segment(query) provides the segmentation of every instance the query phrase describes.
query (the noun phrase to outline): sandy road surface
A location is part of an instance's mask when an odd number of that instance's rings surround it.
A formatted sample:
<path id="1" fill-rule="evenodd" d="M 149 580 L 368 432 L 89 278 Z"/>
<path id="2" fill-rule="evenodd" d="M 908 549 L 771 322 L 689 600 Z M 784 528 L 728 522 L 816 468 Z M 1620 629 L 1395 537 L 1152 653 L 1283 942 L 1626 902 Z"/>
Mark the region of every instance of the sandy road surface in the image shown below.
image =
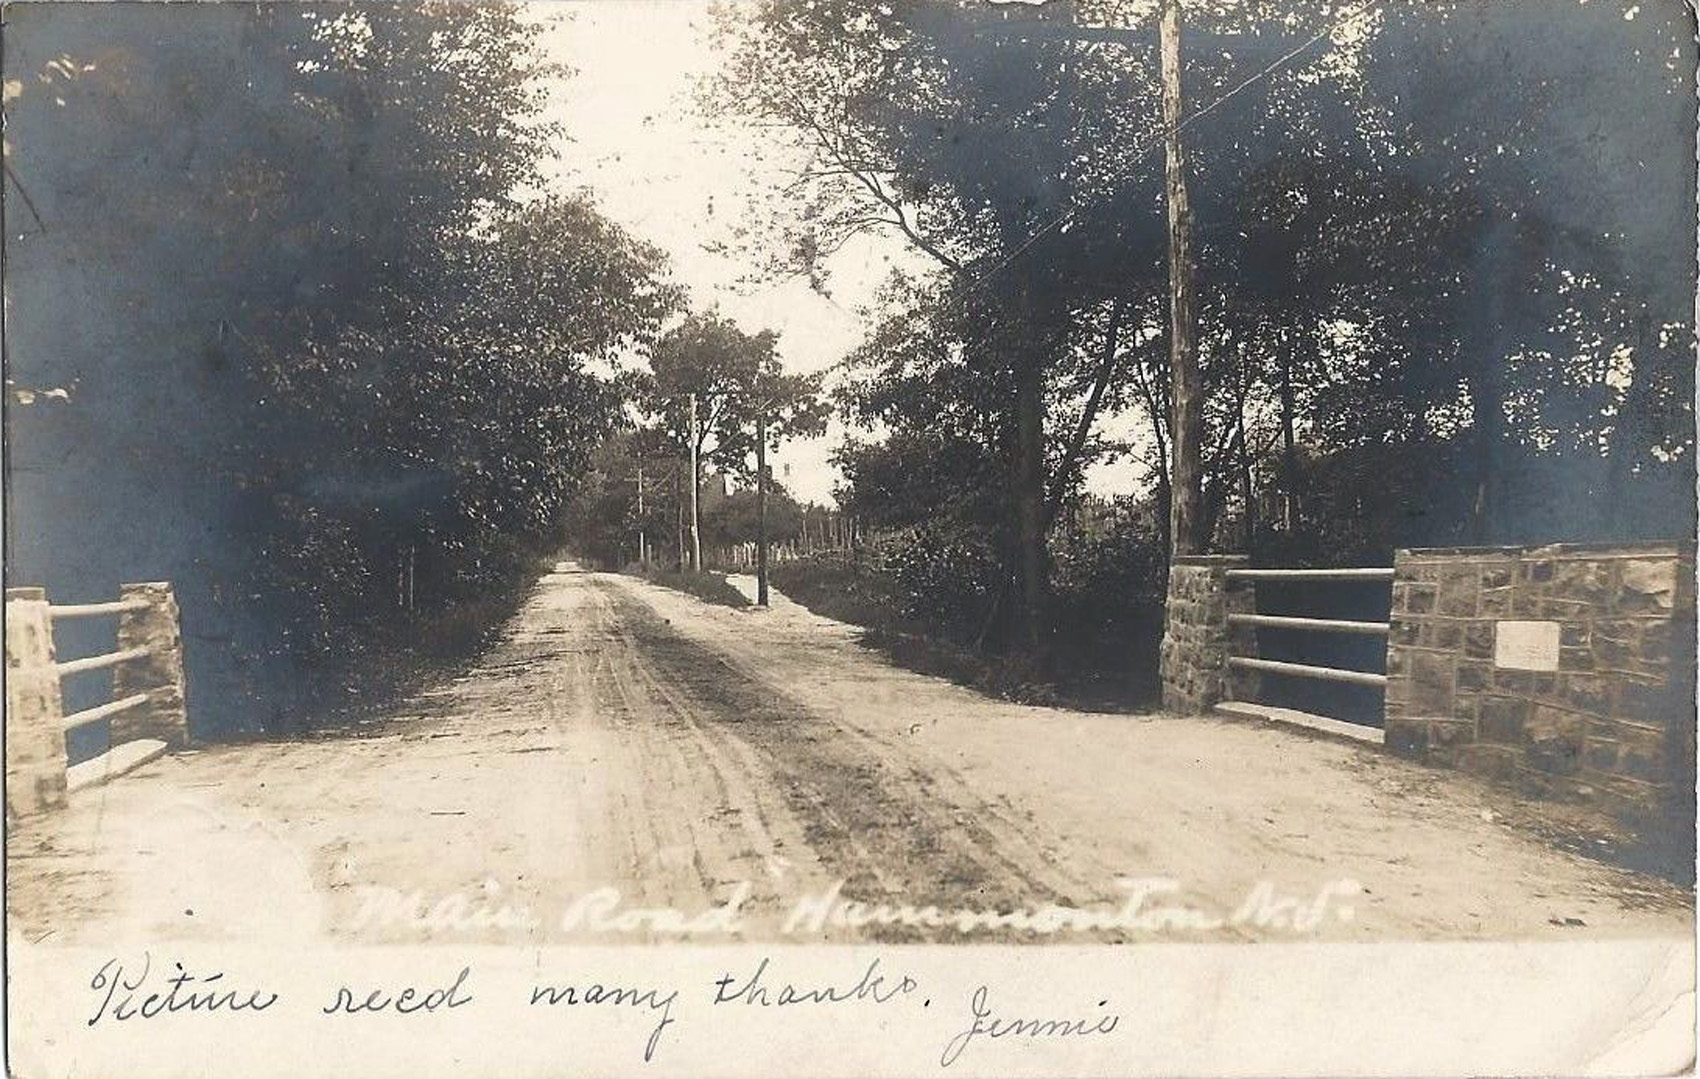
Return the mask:
<path id="1" fill-rule="evenodd" d="M 885 664 L 846 628 L 782 600 L 770 611 L 724 609 L 626 577 L 589 573 L 565 563 L 543 578 L 500 640 L 477 664 L 357 731 L 296 742 L 218 746 L 179 754 L 75 799 L 69 811 L 14 829 L 9 847 L 11 930 L 30 940 L 89 943 L 134 935 L 158 938 L 528 941 L 590 939 L 596 911 L 672 910 L 699 917 L 737 898 L 735 939 L 1040 940 L 1015 928 L 975 931 L 812 919 L 827 903 L 800 907 L 810 897 L 966 912 L 1045 907 L 1124 912 L 1139 887 L 1154 890 L 1117 927 L 1042 937 L 1053 940 L 1420 939 L 1689 933 L 1693 906 L 1682 889 L 1556 851 L 1502 822 L 1509 798 L 1466 778 L 1423 769 L 1369 750 L 1226 721 L 1082 713 L 1009 704 Z M 1295 931 L 1289 915 L 1322 895 L 1319 924 Z M 596 939 L 671 939 L 637 915 L 633 930 Z M 1348 878 L 1363 890 L 1325 892 Z"/>

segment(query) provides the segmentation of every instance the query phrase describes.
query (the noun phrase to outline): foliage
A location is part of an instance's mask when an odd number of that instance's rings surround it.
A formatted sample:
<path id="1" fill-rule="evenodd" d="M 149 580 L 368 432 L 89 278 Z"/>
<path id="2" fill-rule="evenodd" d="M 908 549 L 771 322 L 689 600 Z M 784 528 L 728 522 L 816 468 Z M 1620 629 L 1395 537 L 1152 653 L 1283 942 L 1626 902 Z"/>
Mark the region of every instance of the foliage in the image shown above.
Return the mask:
<path id="1" fill-rule="evenodd" d="M 1536 26 L 1517 6 L 1455 3 L 1342 8 L 1226 1 L 1185 5 L 1186 142 L 1198 236 L 1201 357 L 1205 376 L 1205 510 L 1214 546 L 1286 561 L 1385 560 L 1394 545 L 1668 537 L 1693 531 L 1693 237 L 1668 227 L 1690 217 L 1694 167 L 1689 145 L 1693 46 L 1683 11 L 1563 4 Z M 886 526 L 923 529 L 939 551 L 986 543 L 1008 582 L 1031 560 L 1024 520 L 1042 493 L 1049 640 L 1093 607 L 1076 582 L 1125 558 L 1126 585 L 1161 575 L 1137 553 L 1167 549 L 1161 534 L 1076 548 L 1068 527 L 1092 464 L 1134 458 L 1162 529 L 1169 471 L 1165 282 L 1153 3 L 1045 5 L 788 3 L 771 0 L 721 12 L 722 70 L 704 94 L 725 117 L 789 130 L 806 163 L 751 227 L 784 270 L 801 270 L 829 290 L 831 255 L 864 231 L 898 236 L 932 265 L 887 287 L 836 400 L 855 434 L 840 453 L 841 503 Z M 1041 469 L 1020 434 L 1037 400 Z"/>
<path id="2" fill-rule="evenodd" d="M 1155 635 L 1160 633 L 1165 551 L 1160 544 L 1152 503 L 1128 501 L 1111 505 L 1093 504 L 1093 513 L 1065 523 L 1057 538 L 1056 592 L 1058 607 L 1070 613 L 1052 628 L 1052 664 L 1041 672 L 1020 652 L 996 652 L 980 647 L 997 598 L 995 551 L 975 537 L 936 528 L 883 533 L 854 551 L 828 553 L 775 564 L 771 572 L 777 589 L 817 613 L 865 628 L 864 642 L 882 650 L 896 663 L 1013 699 L 1119 709 L 1145 704 L 1155 693 Z"/>
<path id="3" fill-rule="evenodd" d="M 1056 631 L 1067 636 L 1072 646 L 1099 652 L 1122 652 L 1122 663 L 1130 663 L 1135 649 L 1129 646 L 1130 639 L 1149 646 L 1153 628 L 1160 628 L 1166 591 L 1167 554 L 1155 505 L 1151 500 L 1124 498 L 1111 502 L 1095 499 L 1084 502 L 1075 517 L 1060 526 L 1057 536 L 1056 586 L 1060 605 L 1070 613 L 1066 625 L 1059 624 Z M 1109 644 L 1107 650 L 1095 645 L 1098 641 Z"/>
<path id="4" fill-rule="evenodd" d="M 67 399 L 17 417 L 13 435 L 14 572 L 65 595 L 100 597 L 119 580 L 172 578 L 183 601 L 198 718 L 212 731 L 289 725 L 288 715 L 369 680 L 373 647 L 413 647 L 477 634 L 433 632 L 433 618 L 459 625 L 532 570 L 600 440 L 618 419 L 618 394 L 590 365 L 648 340 L 677 298 L 660 277 L 660 255 L 613 227 L 584 196 L 539 198 L 540 168 L 562 133 L 540 120 L 544 77 L 563 75 L 539 57 L 539 24 L 508 5 L 260 5 L 9 8 L 6 56 L 8 375 L 24 387 L 64 386 Z"/>
<path id="5" fill-rule="evenodd" d="M 576 551 L 602 565 L 616 568 L 639 560 L 638 550 L 640 534 L 651 561 L 677 566 L 683 543 L 684 471 L 673 456 L 644 437 L 648 432 L 621 429 L 610 434 L 598 445 L 563 518 L 563 529 Z"/>
<path id="6" fill-rule="evenodd" d="M 753 488 L 745 487 L 733 491 L 703 512 L 703 540 L 710 550 L 755 542 L 757 538 L 757 493 Z M 803 526 L 808 512 L 781 486 L 771 480 L 767 496 L 766 519 L 767 536 L 770 542 L 796 536 Z"/>
<path id="7" fill-rule="evenodd" d="M 671 455 L 646 452 L 644 432 L 625 430 L 609 435 L 597 449 L 564 518 L 564 528 L 576 550 L 605 566 L 618 567 L 638 561 L 638 537 L 641 530 L 652 564 L 677 568 L 685 526 L 685 473 Z M 704 506 L 702 513 L 702 536 L 705 553 L 756 540 L 756 492 L 746 485 Z M 797 535 L 810 509 L 799 504 L 783 486 L 770 477 L 767 510 L 769 540 L 774 541 Z M 637 495 L 640 467 L 645 495 L 640 514 Z"/>
<path id="8" fill-rule="evenodd" d="M 1008 5 L 954 4 L 864 5 L 838 0 L 802 5 L 772 1 L 722 11 L 723 69 L 704 94 L 727 117 L 790 129 L 807 162 L 756 232 L 824 289 L 823 261 L 864 231 L 881 230 L 900 236 L 932 262 L 935 272 L 921 284 L 898 284 L 883 301 L 887 318 L 856 359 L 855 374 L 871 383 L 863 393 L 852 390 L 848 414 L 918 448 L 928 440 L 927 415 L 976 428 L 948 441 L 986 445 L 1004 502 L 996 543 L 1011 602 L 1001 607 L 1028 648 L 1044 647 L 1051 527 L 1092 463 L 1119 448 L 1094 433 L 1100 417 L 1131 406 L 1136 388 L 1129 369 L 1157 334 L 1144 319 L 1162 279 L 1163 216 L 1151 157 L 1159 142 L 1153 36 L 1125 25 L 1150 14 L 1134 4 Z M 1194 85 L 1212 93 L 1233 73 L 1233 54 L 1200 49 Z M 1203 168 L 1225 173 L 1267 152 L 1244 140 L 1225 142 Z M 1244 25 L 1269 14 L 1260 4 L 1224 4 L 1223 17 Z M 1326 7 L 1284 15 L 1289 29 L 1326 25 Z M 1347 79 L 1327 74 L 1310 82 L 1311 97 L 1338 96 Z M 1337 68 L 1356 48 L 1343 39 L 1319 51 Z M 1254 60 L 1273 49 L 1254 37 L 1242 43 Z"/>
<path id="9" fill-rule="evenodd" d="M 766 451 L 784 437 L 817 435 L 825 429 L 826 406 L 819 396 L 820 379 L 816 376 L 785 373 L 775 354 L 776 335 L 768 330 L 749 336 L 728 320 L 712 313 L 691 313 L 664 334 L 649 351 L 649 371 L 632 379 L 636 402 L 662 444 L 672 448 L 684 470 L 686 496 L 700 489 L 702 464 L 712 462 L 729 476 L 756 477 L 754 457 L 758 428 L 764 431 Z M 697 499 L 687 497 L 685 511 L 693 538 L 703 535 L 702 511 Z"/>
<path id="10" fill-rule="evenodd" d="M 818 399 L 819 378 L 783 372 L 774 351 L 777 335 L 766 331 L 749 336 L 728 320 L 711 313 L 691 313 L 660 337 L 649 354 L 649 372 L 636 383 L 637 401 L 664 437 L 682 457 L 690 453 L 692 398 L 697 409 L 695 447 L 699 457 L 734 475 L 753 475 L 751 460 L 757 416 L 765 417 L 770 445 L 784 438 L 813 435 L 824 429 L 824 408 Z"/>
<path id="11" fill-rule="evenodd" d="M 988 613 L 998 575 L 995 554 L 983 539 L 961 531 L 922 527 L 898 535 L 881 553 L 884 566 L 893 579 L 901 599 L 901 613 L 908 618 L 928 624 L 961 643 L 973 643 L 975 632 Z"/>

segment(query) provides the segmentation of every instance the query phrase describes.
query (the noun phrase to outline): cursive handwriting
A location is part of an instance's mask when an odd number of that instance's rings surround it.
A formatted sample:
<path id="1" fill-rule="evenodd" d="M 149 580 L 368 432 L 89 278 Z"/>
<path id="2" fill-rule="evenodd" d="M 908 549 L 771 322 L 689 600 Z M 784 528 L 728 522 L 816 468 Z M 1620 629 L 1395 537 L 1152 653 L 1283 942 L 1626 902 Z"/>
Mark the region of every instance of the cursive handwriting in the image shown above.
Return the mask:
<path id="1" fill-rule="evenodd" d="M 207 1013 L 220 1012 L 262 1011 L 276 1003 L 279 995 L 261 990 L 245 992 L 239 989 L 229 989 L 220 984 L 225 975 L 222 971 L 204 975 L 192 975 L 179 963 L 172 963 L 176 973 L 162 979 L 168 988 L 163 992 L 150 992 L 136 1004 L 135 994 L 143 988 L 151 974 L 151 953 L 144 952 L 144 967 L 132 980 L 126 980 L 124 968 L 115 957 L 99 967 L 89 987 L 97 993 L 105 991 L 93 1016 L 86 1021 L 91 1028 L 105 1017 L 122 1022 L 135 1017 L 151 1019 L 162 1014 L 173 1014 L 186 1011 Z"/>
<path id="2" fill-rule="evenodd" d="M 998 1018 L 993 1016 L 988 1001 L 988 988 L 982 985 L 973 992 L 970 1004 L 972 1019 L 970 1026 L 953 1037 L 946 1045 L 940 1057 L 940 1065 L 947 1068 L 958 1059 L 976 1037 L 1000 1038 L 1007 1037 L 1080 1037 L 1111 1034 L 1120 1020 L 1117 1014 L 1102 1015 L 1095 1020 L 1090 1018 L 1064 1019 L 1043 1019 Z M 1108 1001 L 1098 1001 L 1098 1008 L 1106 1008 Z"/>
<path id="3" fill-rule="evenodd" d="M 532 1007 L 539 1004 L 572 1006 L 605 1004 L 637 1006 L 646 1004 L 652 1011 L 660 1011 L 660 1019 L 647 1040 L 643 1056 L 645 1063 L 652 1059 L 664 1029 L 674 1022 L 670 1009 L 680 993 L 676 988 L 663 997 L 655 987 L 644 990 L 604 986 L 598 983 L 592 983 L 587 986 L 534 986 L 530 1000 Z"/>
<path id="4" fill-rule="evenodd" d="M 765 1007 L 801 1004 L 827 1004 L 870 999 L 880 1004 L 915 991 L 919 984 L 905 973 L 895 983 L 888 983 L 884 975 L 879 975 L 880 960 L 877 956 L 863 972 L 859 980 L 849 986 L 825 985 L 801 989 L 790 983 L 783 983 L 773 994 L 763 980 L 771 961 L 765 956 L 749 978 L 733 988 L 738 979 L 729 972 L 715 981 L 716 991 L 713 1003 L 717 1005 L 741 1001 L 747 1004 Z"/>
<path id="5" fill-rule="evenodd" d="M 391 1010 L 399 1014 L 430 1013 L 442 1008 L 453 1009 L 471 1002 L 473 998 L 469 991 L 461 995 L 470 973 L 470 967 L 463 967 L 452 983 L 446 987 L 428 991 L 422 997 L 414 986 L 404 987 L 399 994 L 392 994 L 382 989 L 372 989 L 363 1000 L 346 985 L 338 989 L 334 1000 L 322 1009 L 323 1014 L 353 1014 Z"/>

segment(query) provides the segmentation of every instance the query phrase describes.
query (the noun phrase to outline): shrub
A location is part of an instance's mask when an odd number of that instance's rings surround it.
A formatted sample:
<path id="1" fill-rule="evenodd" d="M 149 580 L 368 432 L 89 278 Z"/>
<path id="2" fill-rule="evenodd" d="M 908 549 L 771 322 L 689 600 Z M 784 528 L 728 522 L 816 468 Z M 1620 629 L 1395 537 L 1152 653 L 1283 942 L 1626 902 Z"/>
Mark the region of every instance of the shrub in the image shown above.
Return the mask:
<path id="1" fill-rule="evenodd" d="M 948 638 L 960 641 L 971 640 L 978 634 L 990 610 L 1001 576 L 999 560 L 989 544 L 975 535 L 932 526 L 925 526 L 900 534 L 881 548 L 880 561 L 894 582 L 904 616 Z"/>

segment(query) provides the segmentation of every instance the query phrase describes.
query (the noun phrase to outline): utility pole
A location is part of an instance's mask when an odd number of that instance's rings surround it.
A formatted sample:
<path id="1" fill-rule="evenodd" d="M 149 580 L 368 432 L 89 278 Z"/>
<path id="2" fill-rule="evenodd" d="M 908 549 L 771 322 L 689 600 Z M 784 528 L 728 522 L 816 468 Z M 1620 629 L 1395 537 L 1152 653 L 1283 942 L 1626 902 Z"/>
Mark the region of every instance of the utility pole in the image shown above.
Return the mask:
<path id="1" fill-rule="evenodd" d="M 757 515 L 757 605 L 766 608 L 769 603 L 767 553 L 767 485 L 765 443 L 765 408 L 760 408 L 757 413 L 756 422 Z"/>
<path id="2" fill-rule="evenodd" d="M 638 557 L 639 563 L 647 568 L 648 560 L 645 531 L 644 480 L 642 463 L 640 457 L 636 471 L 638 534 Z"/>
<path id="3" fill-rule="evenodd" d="M 1197 320 L 1193 289 L 1192 217 L 1187 197 L 1185 156 L 1180 129 L 1182 118 L 1180 0 L 1162 0 L 1160 35 L 1162 110 L 1166 145 L 1165 182 L 1169 238 L 1168 260 L 1170 300 L 1171 448 L 1170 521 L 1171 555 L 1199 554 L 1205 543 L 1200 534 L 1202 503 L 1201 481 L 1202 387 L 1197 354 Z"/>
<path id="4" fill-rule="evenodd" d="M 700 528 L 699 492 L 700 478 L 699 445 L 700 437 L 697 395 L 693 392 L 689 397 L 689 498 L 691 565 L 693 572 L 701 572 L 702 566 Z"/>
<path id="5" fill-rule="evenodd" d="M 687 553 L 684 518 L 684 501 L 679 467 L 673 468 L 673 499 L 675 504 L 676 532 L 679 572 L 683 573 L 687 565 Z"/>

